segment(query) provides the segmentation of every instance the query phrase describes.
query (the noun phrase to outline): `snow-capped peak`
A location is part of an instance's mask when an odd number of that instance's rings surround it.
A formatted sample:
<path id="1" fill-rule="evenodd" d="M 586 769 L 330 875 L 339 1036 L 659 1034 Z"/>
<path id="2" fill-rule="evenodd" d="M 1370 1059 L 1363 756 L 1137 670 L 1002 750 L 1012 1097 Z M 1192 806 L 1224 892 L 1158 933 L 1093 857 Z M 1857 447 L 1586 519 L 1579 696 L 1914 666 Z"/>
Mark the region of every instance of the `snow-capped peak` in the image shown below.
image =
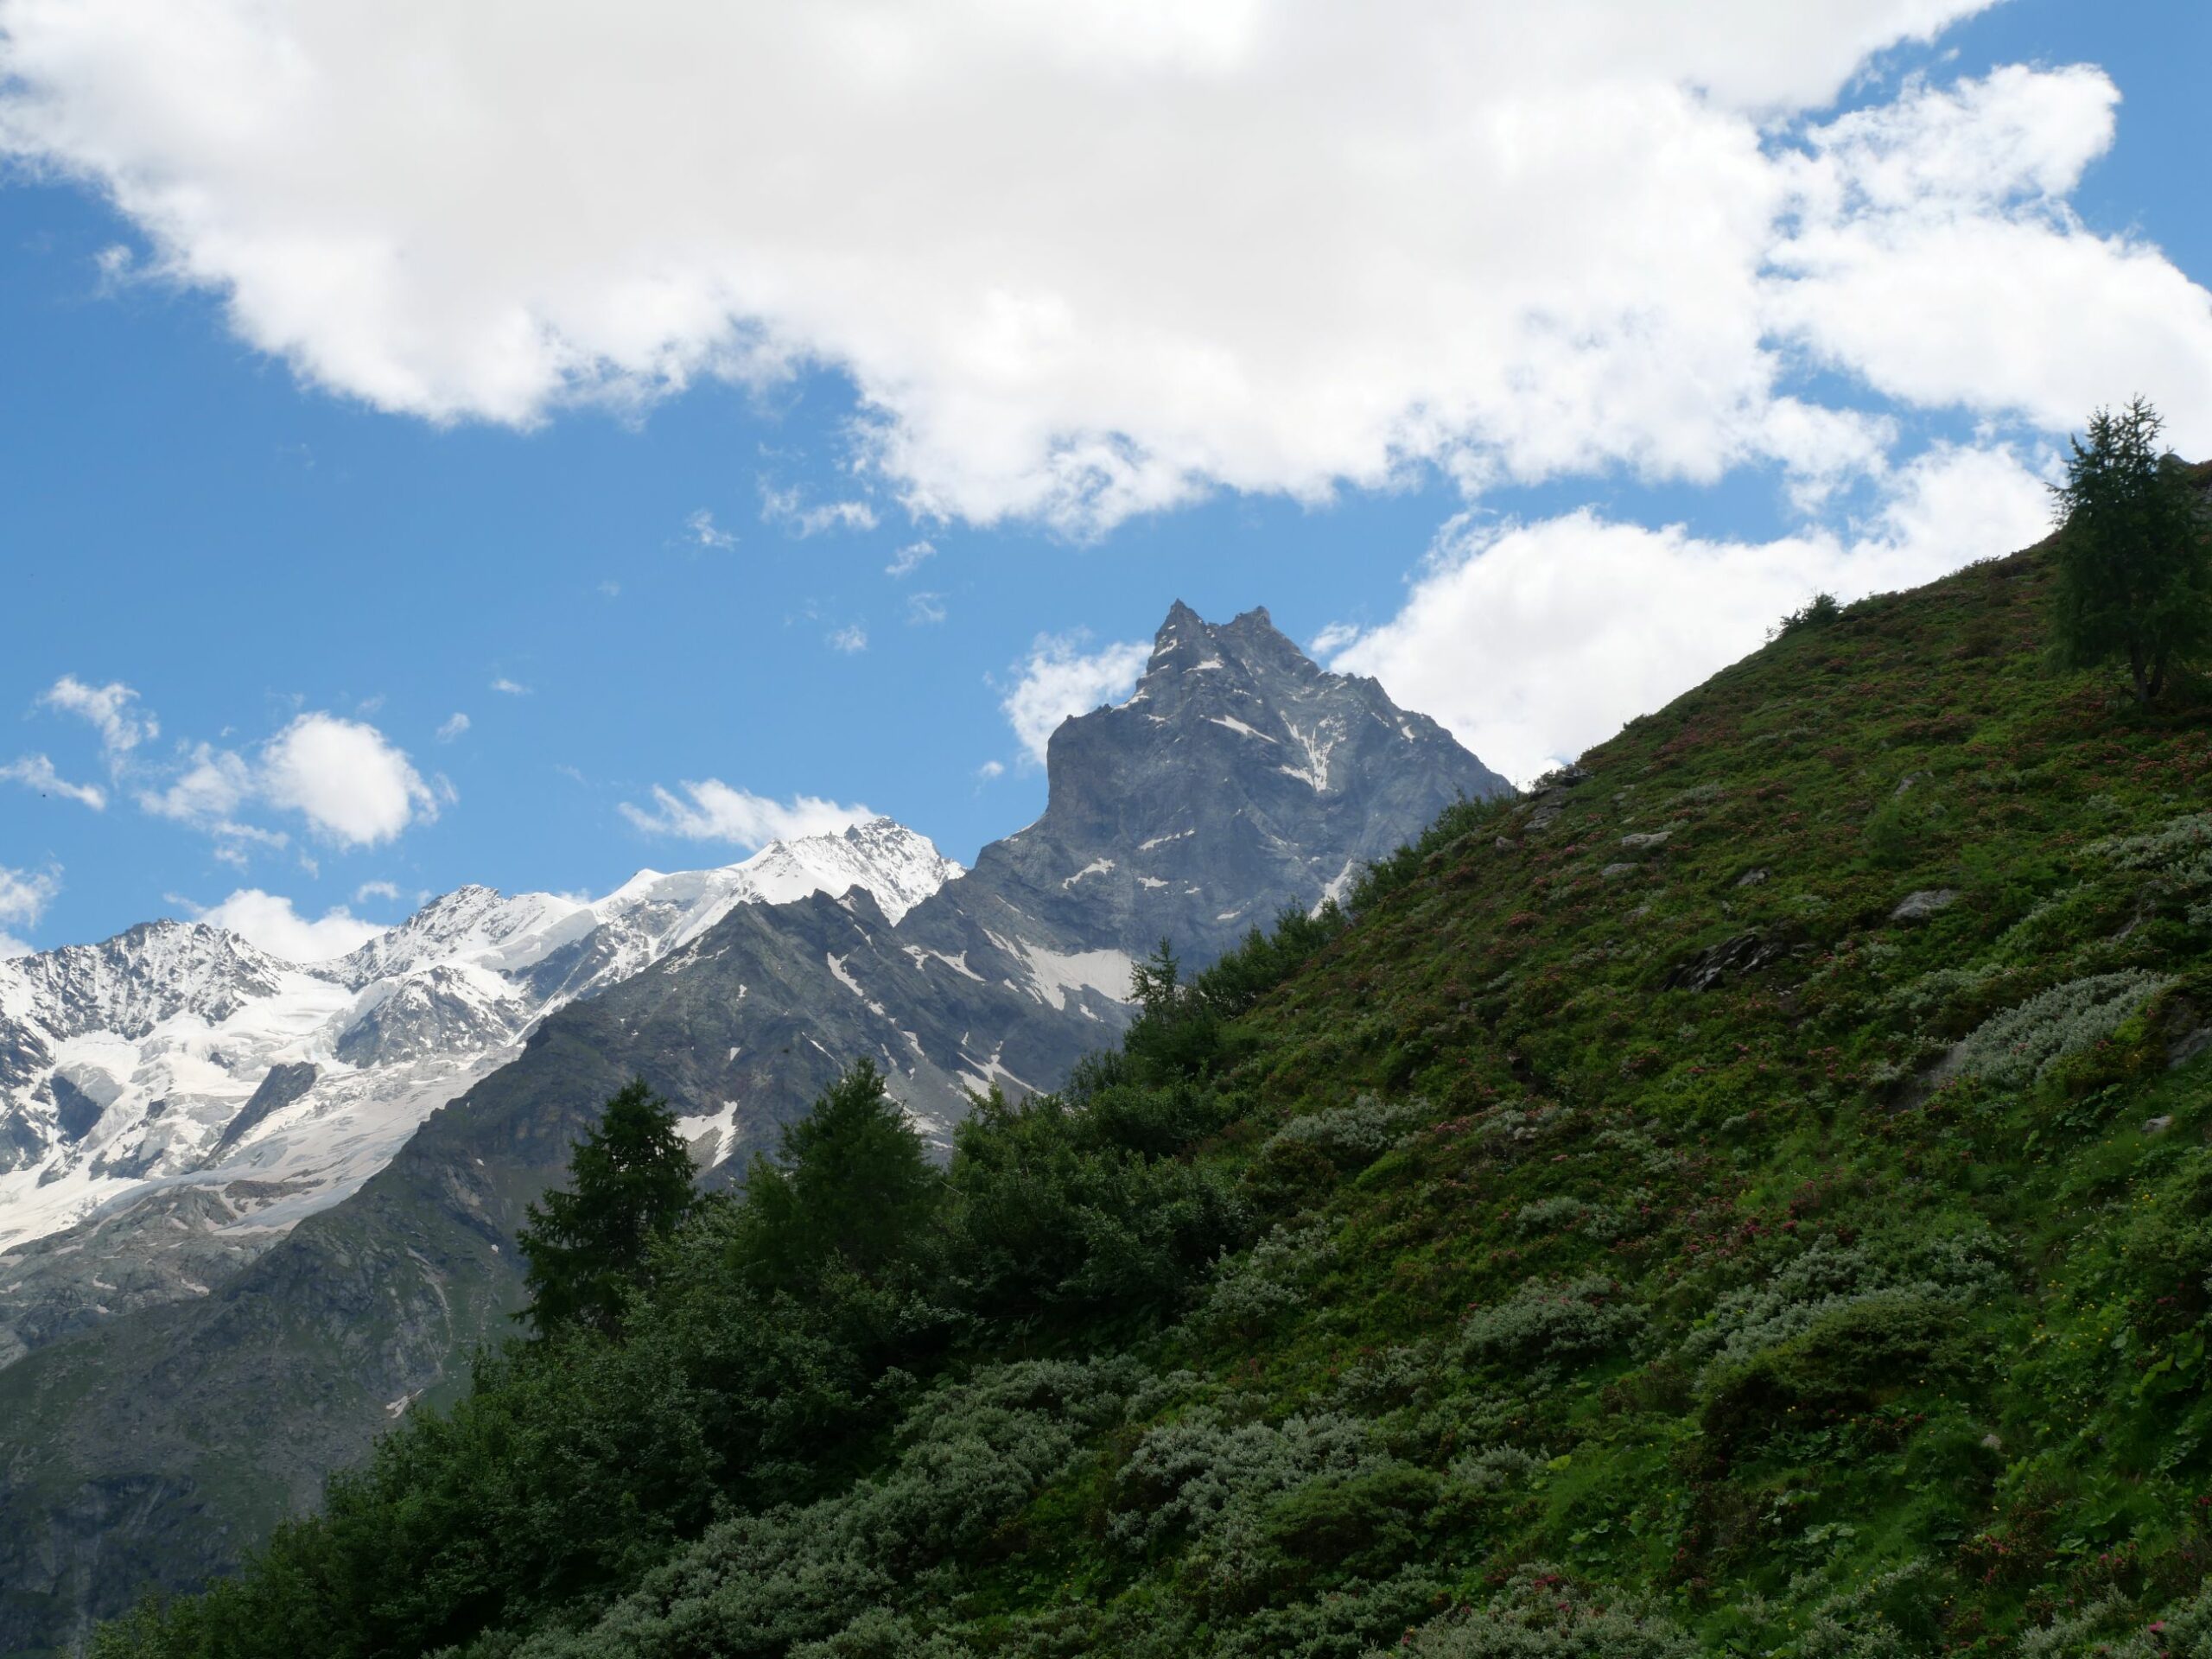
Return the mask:
<path id="1" fill-rule="evenodd" d="M 772 843 L 733 869 L 744 872 L 759 901 L 781 904 L 819 890 L 836 896 L 855 887 L 865 887 L 890 919 L 896 922 L 915 906 L 964 872 L 961 864 L 941 855 L 928 838 L 887 817 L 880 817 L 837 833 L 817 835 Z"/>
<path id="2" fill-rule="evenodd" d="M 475 884 L 444 894 L 344 957 L 315 963 L 284 963 L 216 926 L 166 922 L 136 927 L 111 940 L 0 962 L 0 1249 L 49 1234 L 155 1189 L 224 1185 L 248 1174 L 263 1192 L 285 1189 L 278 1216 L 249 1208 L 238 1224 L 268 1229 L 338 1200 L 388 1160 L 423 1117 L 511 1057 L 532 1027 L 556 1007 L 632 975 L 702 935 L 736 906 L 866 888 L 894 919 L 963 871 L 924 836 L 886 817 L 842 830 L 772 843 L 738 863 L 685 873 L 641 872 L 601 899 L 530 892 L 512 897 Z M 247 1114 L 260 1086 L 280 1066 L 294 1086 Z"/>

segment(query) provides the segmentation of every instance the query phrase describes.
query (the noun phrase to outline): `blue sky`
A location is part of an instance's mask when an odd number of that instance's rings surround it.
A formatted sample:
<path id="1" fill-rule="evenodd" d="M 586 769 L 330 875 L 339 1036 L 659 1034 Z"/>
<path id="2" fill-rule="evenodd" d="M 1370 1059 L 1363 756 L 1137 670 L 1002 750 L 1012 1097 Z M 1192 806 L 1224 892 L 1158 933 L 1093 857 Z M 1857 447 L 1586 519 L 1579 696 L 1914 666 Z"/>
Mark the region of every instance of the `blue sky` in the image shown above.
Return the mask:
<path id="1" fill-rule="evenodd" d="M 37 14 L 0 0 L 0 935 L 41 949 L 203 908 L 294 950 L 345 942 L 292 917 L 391 919 L 460 882 L 604 892 L 635 869 L 726 862 L 772 828 L 887 811 L 963 860 L 1040 810 L 1045 783 L 1020 734 L 1105 695 L 1175 597 L 1216 618 L 1264 603 L 1286 631 L 1444 719 L 1491 763 L 1524 776 L 1737 655 L 1793 593 L 1897 585 L 2026 539 L 2066 410 L 2150 392 L 2184 448 L 2212 452 L 2212 232 L 2197 205 L 2212 137 L 2196 71 L 2212 58 L 2212 11 L 2189 0 L 2109 9 L 2011 0 L 1910 40 L 1913 5 L 1869 46 L 1859 6 L 1814 4 L 1836 38 L 1575 49 L 1525 43 L 1538 95 L 1478 78 L 1443 90 L 1522 136 L 1471 156 L 1453 122 L 1407 130 L 1408 203 L 1377 207 L 1325 167 L 1361 147 L 1374 96 L 1418 105 L 1413 78 L 1455 49 L 1378 5 L 1372 62 L 1291 73 L 1262 5 L 1131 48 L 1111 15 L 1078 65 L 976 5 L 902 70 L 918 111 L 995 107 L 999 125 L 873 149 L 803 130 L 774 156 L 709 132 L 666 169 L 695 174 L 571 235 L 565 207 L 659 173 L 668 134 L 610 127 L 600 149 L 550 156 L 479 135 L 526 130 L 558 63 L 499 71 L 427 13 L 407 26 L 461 67 L 441 140 L 500 152 L 451 188 L 450 153 L 411 165 L 370 83 L 302 113 L 276 98 L 243 148 L 223 125 L 264 42 L 239 37 L 239 64 L 165 57 L 150 14 L 104 0 L 61 41 Z M 1177 78 L 1113 138 L 1055 133 L 988 178 L 947 179 L 1016 124 L 1054 118 L 993 79 L 1022 54 L 1109 101 L 1132 76 Z M 1511 172 L 1618 173 L 1575 111 L 1598 95 L 1659 121 L 1682 153 L 1621 204 L 1527 201 Z M 1211 126 L 1267 130 L 1331 79 L 1315 156 L 1270 164 Z M 1775 308 L 1745 340 L 1700 292 L 1734 274 Z M 641 130 L 683 95 L 639 48 L 607 70 L 637 80 Z M 706 60 L 756 45 L 671 3 L 662 18 Z M 880 96 L 802 41 L 787 46 L 826 102 Z M 1587 288 L 1551 316 L 1529 245 Z M 805 174 L 792 196 L 719 189 L 760 169 Z M 534 335 L 510 347 L 474 308 L 527 311 Z M 1440 244 L 1419 194 L 1470 219 Z M 322 159 L 286 178 L 265 157 L 289 143 Z M 1097 41 L 1135 54 L 1096 92 Z M 2117 321 L 2076 330 L 2085 295 Z M 1212 197 L 1186 171 L 1246 181 Z M 1960 343 L 1986 308 L 1998 342 Z M 1634 11 L 1587 0 L 1600 29 Z"/>

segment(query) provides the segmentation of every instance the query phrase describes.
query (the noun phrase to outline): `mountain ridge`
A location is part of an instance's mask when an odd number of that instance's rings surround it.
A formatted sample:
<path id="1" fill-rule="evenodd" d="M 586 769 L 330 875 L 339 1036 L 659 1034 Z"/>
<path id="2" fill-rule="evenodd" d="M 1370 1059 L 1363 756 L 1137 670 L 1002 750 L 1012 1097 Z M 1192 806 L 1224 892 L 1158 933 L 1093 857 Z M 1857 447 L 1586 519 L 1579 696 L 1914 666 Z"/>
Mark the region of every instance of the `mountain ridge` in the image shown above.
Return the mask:
<path id="1" fill-rule="evenodd" d="M 865 890 L 735 907 L 647 967 L 539 1020 L 516 1057 L 424 1118 L 396 1154 L 345 1200 L 311 1216 L 202 1298 L 125 1316 L 0 1370 L 0 1396 L 18 1408 L 18 1430 L 1 1430 L 0 1578 L 26 1574 L 25 1626 L 71 1629 L 148 1580 L 179 1584 L 221 1568 L 288 1507 L 312 1505 L 324 1473 L 359 1455 L 401 1402 L 445 1399 L 465 1382 L 467 1349 L 501 1336 L 519 1290 L 511 1240 L 525 1204 L 554 1179 L 606 1096 L 634 1074 L 675 1103 L 709 1178 L 726 1182 L 854 1058 L 875 1058 L 906 1111 L 942 1148 L 975 1090 L 1055 1087 L 1082 1053 L 1114 1042 L 1127 1025 L 1129 964 L 1168 933 L 1193 962 L 1208 960 L 1285 906 L 1310 910 L 1344 868 L 1387 855 L 1451 802 L 1504 786 L 1436 725 L 1406 715 L 1372 683 L 1324 673 L 1255 612 L 1217 627 L 1182 607 L 1170 615 L 1137 696 L 1063 723 L 1048 751 L 1046 813 L 894 918 Z M 1311 779 L 1281 772 L 1268 752 L 1290 740 L 1292 717 L 1302 730 L 1339 732 L 1343 752 Z M 245 1400 L 260 1402 L 267 1429 L 253 1446 L 226 1446 L 226 1427 Z M 1207 717 L 1243 708 L 1270 743 Z"/>
<path id="2" fill-rule="evenodd" d="M 468 885 L 429 900 L 411 916 L 347 953 L 312 962 L 285 961 L 206 922 L 143 923 L 106 941 L 0 962 L 0 1147 L 13 1166 L 0 1169 L 0 1365 L 58 1336 L 137 1306 L 203 1294 L 210 1274 L 232 1269 L 313 1210 L 340 1201 L 385 1161 L 426 1114 L 514 1056 L 535 1024 L 573 998 L 593 995 L 689 943 L 738 904 L 786 902 L 808 892 L 868 885 L 899 915 L 962 868 L 916 832 L 880 817 L 836 831 L 772 843 L 733 865 L 672 874 L 645 869 L 597 900 Z M 281 1099 L 263 1090 L 285 1068 Z"/>

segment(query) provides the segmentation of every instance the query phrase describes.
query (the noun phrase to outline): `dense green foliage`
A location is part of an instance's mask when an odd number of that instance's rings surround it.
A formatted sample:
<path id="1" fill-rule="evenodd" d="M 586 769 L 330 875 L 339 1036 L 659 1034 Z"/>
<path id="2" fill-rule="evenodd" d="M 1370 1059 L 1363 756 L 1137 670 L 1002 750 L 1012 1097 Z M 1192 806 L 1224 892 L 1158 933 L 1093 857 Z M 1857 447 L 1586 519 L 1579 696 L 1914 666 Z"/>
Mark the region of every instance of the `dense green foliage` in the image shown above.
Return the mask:
<path id="1" fill-rule="evenodd" d="M 526 1284 L 531 1300 L 524 1315 L 540 1336 L 572 1323 L 609 1332 L 618 1328 L 630 1297 L 649 1287 L 652 1252 L 679 1225 L 693 1202 L 692 1170 L 671 1109 L 639 1080 L 623 1087 L 608 1101 L 601 1119 L 576 1147 L 570 1162 L 570 1188 L 549 1192 L 531 1205 L 516 1243 L 527 1264 Z"/>
<path id="2" fill-rule="evenodd" d="M 2047 548 L 1798 628 L 1514 802 L 1458 806 L 1330 912 L 1294 919 L 1192 977 L 1155 957 L 1143 1019 L 1054 1097 L 979 1106 L 940 1179 L 922 1169 L 863 1073 L 847 1079 L 752 1198 L 706 1203 L 666 1244 L 620 1338 L 575 1329 L 489 1359 L 469 1400 L 409 1422 L 233 1583 L 105 1630 L 105 1658 L 319 1654 L 842 1659 L 1409 1653 L 1428 1659 L 1677 1659 L 1707 1652 L 1834 1659 L 1962 1652 L 2212 1656 L 2212 711 L 2185 680 L 2150 711 L 2094 677 L 2053 673 L 2044 644 L 2056 564 Z M 861 1166 L 899 1171 L 880 1235 L 838 1221 Z"/>
<path id="3" fill-rule="evenodd" d="M 2055 605 L 2056 646 L 2069 665 L 2086 666 L 2125 660 L 2138 701 L 2147 705 L 2161 696 L 2171 668 L 2212 648 L 2212 518 L 2185 467 L 2159 446 L 2163 423 L 2139 397 L 2118 414 L 2101 410 L 2089 420 L 2088 445 L 2074 441 L 2064 485 L 2056 487 L 2063 522 L 2058 542 Z"/>

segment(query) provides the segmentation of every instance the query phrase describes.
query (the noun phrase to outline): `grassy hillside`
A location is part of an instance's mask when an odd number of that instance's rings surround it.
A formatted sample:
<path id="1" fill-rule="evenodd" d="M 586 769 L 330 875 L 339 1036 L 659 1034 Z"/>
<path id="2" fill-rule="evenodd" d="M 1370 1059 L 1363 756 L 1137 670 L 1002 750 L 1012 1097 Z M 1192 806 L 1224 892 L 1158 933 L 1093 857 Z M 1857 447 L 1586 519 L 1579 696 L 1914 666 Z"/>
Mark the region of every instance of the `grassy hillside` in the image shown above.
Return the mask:
<path id="1" fill-rule="evenodd" d="M 892 1257 L 770 1283 L 739 1211 L 717 1209 L 684 1239 L 626 1344 L 560 1343 L 489 1365 L 474 1401 L 413 1424 L 238 1585 L 105 1630 L 102 1654 L 791 1655 L 818 1659 L 1122 1654 L 1540 1655 L 2212 1654 L 2212 1406 L 2204 1358 L 2212 1229 L 2212 720 L 2200 690 L 2145 717 L 2113 680 L 2051 674 L 2040 651 L 2047 567 L 2031 552 L 1798 629 L 1624 733 L 1522 803 L 1459 810 L 1368 880 L 1351 908 L 1231 957 L 1051 1103 L 984 1113 L 965 1134 L 937 1211 Z"/>

